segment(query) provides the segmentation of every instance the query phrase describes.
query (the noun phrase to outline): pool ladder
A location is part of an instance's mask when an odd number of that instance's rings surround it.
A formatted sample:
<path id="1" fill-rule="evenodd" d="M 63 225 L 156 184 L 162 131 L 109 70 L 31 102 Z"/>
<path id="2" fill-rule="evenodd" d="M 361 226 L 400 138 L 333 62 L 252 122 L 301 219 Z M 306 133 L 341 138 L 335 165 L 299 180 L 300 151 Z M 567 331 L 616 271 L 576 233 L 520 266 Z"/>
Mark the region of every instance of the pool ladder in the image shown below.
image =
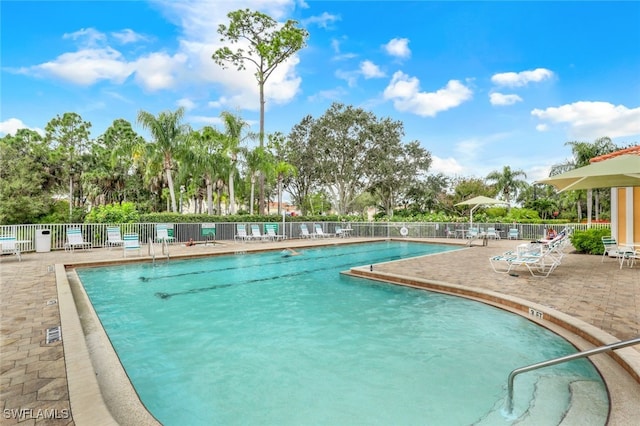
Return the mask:
<path id="1" fill-rule="evenodd" d="M 640 336 L 635 338 L 606 345 L 597 348 L 545 361 L 516 369 L 511 372 L 508 377 L 508 392 L 506 406 L 506 410 L 508 414 L 512 414 L 513 408 L 513 395 L 514 379 L 518 374 L 553 365 L 601 353 L 639 344 L 640 344 Z"/>
<path id="2" fill-rule="evenodd" d="M 155 252 L 154 243 L 152 238 L 149 238 L 148 251 L 148 255 L 152 257 L 152 263 L 155 264 L 155 257 L 156 259 Z M 161 242 L 162 250 L 162 254 L 164 255 L 166 254 L 167 261 L 169 261 L 170 256 L 169 255 L 169 250 L 168 243 L 164 238 Z"/>

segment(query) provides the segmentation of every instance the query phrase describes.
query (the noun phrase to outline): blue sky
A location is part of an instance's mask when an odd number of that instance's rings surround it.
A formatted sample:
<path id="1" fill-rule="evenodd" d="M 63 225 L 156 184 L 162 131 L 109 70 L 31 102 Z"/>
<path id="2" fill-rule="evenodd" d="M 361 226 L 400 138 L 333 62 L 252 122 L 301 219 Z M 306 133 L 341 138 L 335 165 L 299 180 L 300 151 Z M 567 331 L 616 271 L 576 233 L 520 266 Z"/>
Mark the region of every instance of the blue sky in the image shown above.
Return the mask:
<path id="1" fill-rule="evenodd" d="M 221 111 L 237 112 L 258 131 L 258 89 L 251 69 L 243 73 L 218 67 L 210 57 L 220 45 L 217 29 L 229 11 L 244 8 L 262 11 L 281 22 L 293 18 L 310 32 L 308 46 L 276 70 L 267 84 L 266 131 L 288 133 L 307 113 L 319 118 L 335 101 L 369 110 L 378 116 L 403 121 L 406 142 L 417 140 L 434 156 L 432 171 L 454 176 L 481 177 L 506 165 L 525 171 L 530 182 L 548 175 L 549 166 L 571 157 L 566 141 L 592 141 L 607 135 L 618 145 L 640 144 L 640 2 L 549 2 L 313 1 L 291 0 L 257 1 L 1 1 L 0 6 L 1 28 L 0 137 L 25 127 L 41 131 L 53 117 L 73 111 L 92 124 L 92 138 L 100 136 L 116 118 L 126 118 L 141 134 L 145 134 L 135 122 L 139 110 L 155 113 L 186 107 L 186 122 L 195 129 L 218 124 Z"/>

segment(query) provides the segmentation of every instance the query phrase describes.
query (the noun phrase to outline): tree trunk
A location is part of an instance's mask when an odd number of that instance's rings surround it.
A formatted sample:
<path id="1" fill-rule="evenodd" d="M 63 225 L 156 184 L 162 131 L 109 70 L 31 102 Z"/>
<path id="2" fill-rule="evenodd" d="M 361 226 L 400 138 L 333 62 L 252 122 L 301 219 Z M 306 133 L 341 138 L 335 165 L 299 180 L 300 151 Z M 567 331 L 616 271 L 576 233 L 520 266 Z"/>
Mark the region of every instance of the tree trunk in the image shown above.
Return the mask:
<path id="1" fill-rule="evenodd" d="M 260 100 L 260 120 L 259 141 L 259 145 L 262 149 L 264 145 L 264 122 L 265 102 L 264 89 L 265 81 L 261 75 L 259 80 Z M 263 215 L 265 211 L 265 179 L 264 174 L 260 171 L 259 178 L 259 213 Z"/>
<path id="2" fill-rule="evenodd" d="M 235 214 L 235 204 L 234 183 L 234 179 L 233 175 L 234 173 L 233 168 L 232 166 L 232 170 L 229 175 L 229 197 L 230 195 L 229 202 L 229 210 L 230 214 Z"/>
<path id="3" fill-rule="evenodd" d="M 177 213 L 177 208 L 173 181 L 171 171 L 171 165 L 170 160 L 165 162 L 165 170 L 167 181 L 168 187 L 170 192 L 171 208 L 173 213 Z"/>

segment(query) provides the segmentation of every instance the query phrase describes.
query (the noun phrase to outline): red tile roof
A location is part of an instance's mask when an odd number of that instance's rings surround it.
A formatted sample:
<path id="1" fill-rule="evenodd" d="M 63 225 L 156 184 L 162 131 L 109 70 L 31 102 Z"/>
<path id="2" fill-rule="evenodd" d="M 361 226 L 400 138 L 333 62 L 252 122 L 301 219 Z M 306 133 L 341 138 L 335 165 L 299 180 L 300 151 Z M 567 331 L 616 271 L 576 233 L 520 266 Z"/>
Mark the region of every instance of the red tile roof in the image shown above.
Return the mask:
<path id="1" fill-rule="evenodd" d="M 636 155 L 640 155 L 640 144 L 632 147 L 606 154 L 593 158 L 589 161 L 592 163 L 603 161 L 612 158 L 627 154 Z"/>

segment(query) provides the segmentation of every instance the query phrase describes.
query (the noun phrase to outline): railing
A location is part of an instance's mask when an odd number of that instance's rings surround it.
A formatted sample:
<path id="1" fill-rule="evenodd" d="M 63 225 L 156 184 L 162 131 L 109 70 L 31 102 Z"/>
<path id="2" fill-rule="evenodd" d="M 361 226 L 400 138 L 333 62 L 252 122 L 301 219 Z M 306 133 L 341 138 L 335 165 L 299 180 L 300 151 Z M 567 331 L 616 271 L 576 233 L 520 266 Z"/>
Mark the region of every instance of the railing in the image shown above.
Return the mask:
<path id="1" fill-rule="evenodd" d="M 0 236 L 14 236 L 19 240 L 28 241 L 21 246 L 21 251 L 27 252 L 36 250 L 38 231 L 49 230 L 48 236 L 51 240 L 51 250 L 62 250 L 66 241 L 66 229 L 71 228 L 80 228 L 85 241 L 91 242 L 93 247 L 107 247 L 107 226 L 119 226 L 122 233 L 137 233 L 143 242 L 156 237 L 156 223 L 92 224 L 80 223 L 78 224 L 44 224 L 0 225 Z M 413 238 L 446 238 L 449 231 L 464 230 L 469 228 L 469 223 L 439 222 L 315 222 L 320 223 L 325 233 L 334 234 L 337 226 L 351 230 L 349 235 L 355 237 L 398 238 L 405 236 Z M 237 222 L 218 222 L 216 223 L 167 223 L 168 229 L 176 243 L 184 243 L 192 239 L 196 241 L 209 241 L 212 237 L 219 241 L 233 241 L 237 231 Z M 530 240 L 542 237 L 548 225 L 538 224 L 474 223 L 474 227 L 484 230 L 489 227 L 496 228 L 504 239 L 510 228 L 517 228 L 519 232 L 519 239 Z M 314 222 L 280 221 L 267 223 L 278 226 L 276 233 L 291 238 L 301 238 L 300 225 L 304 223 L 308 229 L 314 229 Z M 569 224 L 553 224 L 554 229 L 569 227 L 575 230 L 583 230 L 589 228 L 610 228 L 609 224 Z M 254 222 L 263 230 L 265 222 Z M 252 222 L 241 222 L 249 226 Z"/>
<path id="2" fill-rule="evenodd" d="M 633 339 L 626 340 L 585 351 L 557 358 L 530 365 L 513 370 L 508 377 L 508 392 L 506 404 L 506 409 L 508 414 L 511 414 L 513 410 L 513 402 L 514 382 L 515 378 L 518 374 L 558 364 L 585 357 L 634 345 L 640 344 L 640 336 Z"/>

